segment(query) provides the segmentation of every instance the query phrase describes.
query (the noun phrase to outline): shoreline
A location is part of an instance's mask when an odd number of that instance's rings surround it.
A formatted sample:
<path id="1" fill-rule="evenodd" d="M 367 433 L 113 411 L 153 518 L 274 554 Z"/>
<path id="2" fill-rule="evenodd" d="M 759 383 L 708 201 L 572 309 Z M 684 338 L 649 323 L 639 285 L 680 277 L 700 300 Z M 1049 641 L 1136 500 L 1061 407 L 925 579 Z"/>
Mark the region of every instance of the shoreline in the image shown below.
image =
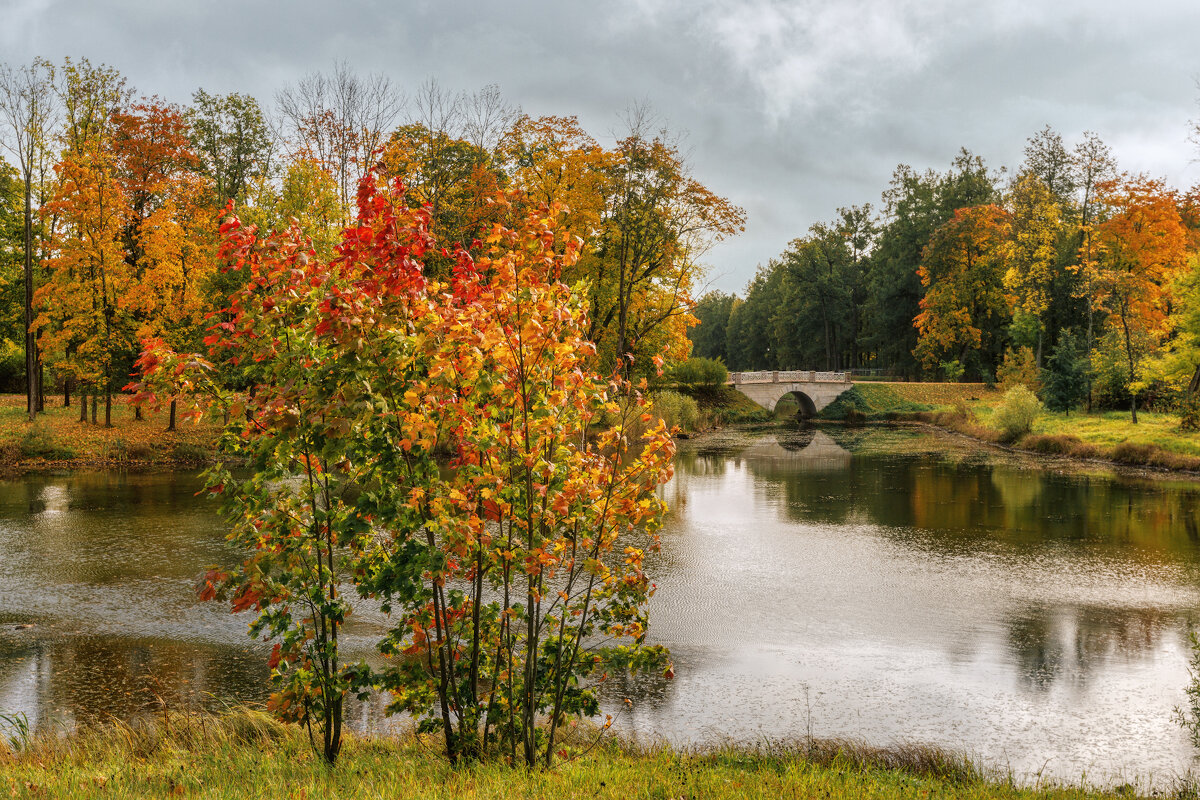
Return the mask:
<path id="1" fill-rule="evenodd" d="M 1079 455 L 1068 451 L 1043 450 L 1019 446 L 1022 440 L 1032 437 L 1036 440 L 1040 434 L 1029 434 L 1010 445 L 984 436 L 976 435 L 969 430 L 924 419 L 898 419 L 893 421 L 877 422 L 866 424 L 899 425 L 918 427 L 938 432 L 990 447 L 1003 452 L 1032 458 L 1040 464 L 1055 463 L 1108 468 L 1121 474 L 1139 474 L 1161 478 L 1174 477 L 1200 482 L 1200 459 L 1195 459 L 1196 465 L 1180 466 L 1151 463 L 1137 463 L 1115 459 L 1096 446 L 1090 445 L 1074 437 L 1070 437 L 1074 442 L 1097 451 L 1095 455 Z M 834 423 L 850 427 L 847 423 Z"/>
<path id="2" fill-rule="evenodd" d="M 677 441 L 701 442 L 724 431 L 736 431 L 755 433 L 786 428 L 795 424 L 808 425 L 818 429 L 827 428 L 838 430 L 884 430 L 889 429 L 921 431 L 938 436 L 944 436 L 975 445 L 983 445 L 999 453 L 1030 459 L 1041 469 L 1071 468 L 1076 469 L 1102 469 L 1123 476 L 1136 476 L 1159 480 L 1174 479 L 1200 483 L 1200 469 L 1178 468 L 1148 464 L 1132 464 L 1095 456 L 1084 457 L 1061 452 L 1046 452 L 1002 443 L 993 439 L 973 435 L 969 432 L 919 418 L 875 419 L 854 423 L 817 417 L 805 419 L 780 419 L 763 423 L 738 423 L 692 431 L 675 437 Z M 946 449 L 938 451 L 947 454 L 952 451 Z"/>

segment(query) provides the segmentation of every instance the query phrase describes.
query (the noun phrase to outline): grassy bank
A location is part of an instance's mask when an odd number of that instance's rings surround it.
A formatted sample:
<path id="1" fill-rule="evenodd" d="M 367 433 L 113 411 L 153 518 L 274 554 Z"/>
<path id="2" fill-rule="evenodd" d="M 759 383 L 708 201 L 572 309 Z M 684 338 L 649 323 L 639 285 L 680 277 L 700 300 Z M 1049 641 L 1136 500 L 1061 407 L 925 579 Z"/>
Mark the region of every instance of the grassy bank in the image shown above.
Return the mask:
<path id="1" fill-rule="evenodd" d="M 729 384 L 715 386 L 676 386 L 676 391 L 692 398 L 697 404 L 699 411 L 699 423 L 697 427 L 700 430 L 732 424 L 754 423 L 768 421 L 774 416 Z"/>
<path id="2" fill-rule="evenodd" d="M 202 465 L 213 457 L 218 429 L 208 424 L 178 423 L 176 432 L 167 432 L 168 416 L 166 411 L 146 411 L 142 420 L 135 419 L 134 410 L 116 397 L 112 412 L 113 427 L 107 429 L 103 423 L 103 405 L 98 410 L 98 424 L 80 422 L 78 404 L 63 408 L 60 397 L 47 398 L 46 410 L 32 424 L 27 421 L 24 395 L 0 395 L 0 474 L 54 469 L 130 467 L 163 468 Z"/>
<path id="3" fill-rule="evenodd" d="M 915 747 L 881 750 L 826 742 L 798 748 L 777 747 L 684 752 L 663 747 L 643 748 L 608 741 L 547 771 L 528 772 L 498 764 L 471 765 L 452 770 L 438 752 L 436 742 L 408 736 L 397 739 L 349 739 L 337 766 L 328 770 L 315 759 L 300 729 L 283 726 L 256 712 L 239 710 L 220 717 L 173 715 L 133 727 L 108 726 L 60 739 L 37 741 L 13 755 L 0 751 L 0 789 L 16 797 L 59 798 L 160 798 L 167 797 L 242 798 L 606 798 L 871 798 L 1085 798 L 1134 797 L 1078 787 L 1020 788 L 1005 781 L 985 777 L 965 761 L 925 748 Z"/>
<path id="4" fill-rule="evenodd" d="M 980 384 L 914 383 L 866 383 L 856 385 L 821 413 L 824 418 L 840 420 L 918 420 L 994 443 L 1001 443 L 1030 452 L 1109 461 L 1124 465 L 1195 471 L 1200 469 L 1200 433 L 1179 431 L 1179 417 L 1173 414 L 1139 411 L 1139 423 L 1134 425 L 1125 411 L 1072 412 L 1068 413 L 1043 411 L 1036 420 L 1030 433 L 1014 441 L 1006 441 L 993 419 L 1003 394 L 1001 390 Z"/>

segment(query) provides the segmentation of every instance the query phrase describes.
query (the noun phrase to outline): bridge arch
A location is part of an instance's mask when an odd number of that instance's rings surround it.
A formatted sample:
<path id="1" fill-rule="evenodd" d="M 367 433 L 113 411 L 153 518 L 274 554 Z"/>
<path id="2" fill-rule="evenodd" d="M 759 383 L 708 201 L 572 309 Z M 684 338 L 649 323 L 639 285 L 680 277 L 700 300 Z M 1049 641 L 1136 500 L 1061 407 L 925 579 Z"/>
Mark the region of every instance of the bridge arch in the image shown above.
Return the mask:
<path id="1" fill-rule="evenodd" d="M 818 410 L 814 401 L 806 392 L 798 389 L 793 389 L 782 394 L 775 403 L 776 410 L 778 410 L 780 403 L 789 398 L 797 403 L 799 407 L 796 416 L 802 418 L 810 418 L 816 416 Z"/>

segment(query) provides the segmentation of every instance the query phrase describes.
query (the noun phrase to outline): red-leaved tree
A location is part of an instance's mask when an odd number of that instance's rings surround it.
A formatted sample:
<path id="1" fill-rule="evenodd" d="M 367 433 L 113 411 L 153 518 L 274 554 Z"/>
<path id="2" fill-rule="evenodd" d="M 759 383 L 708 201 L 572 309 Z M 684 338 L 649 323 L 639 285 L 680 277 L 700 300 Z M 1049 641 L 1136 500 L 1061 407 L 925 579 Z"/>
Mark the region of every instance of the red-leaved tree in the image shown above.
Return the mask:
<path id="1" fill-rule="evenodd" d="M 347 694 L 376 686 L 392 692 L 392 709 L 414 714 L 427 730 L 440 730 L 451 762 L 498 753 L 530 765 L 552 762 L 559 728 L 569 716 L 600 711 L 589 672 L 614 660 L 625 668 L 662 662 L 661 649 L 646 647 L 645 601 L 654 589 L 641 567 L 665 509 L 655 490 L 670 477 L 673 446 L 664 426 L 650 427 L 641 387 L 595 374 L 584 303 L 557 278 L 575 257 L 576 245 L 557 240 L 557 212 L 543 207 L 512 228 L 495 225 L 473 257 L 453 251 L 454 273 L 445 283 L 428 280 L 422 263 L 433 251 L 428 210 L 408 208 L 399 182 L 382 191 L 370 174 L 359 186 L 357 218 L 329 263 L 321 262 L 299 229 L 263 237 L 231 217 L 222 227 L 224 261 L 250 275 L 206 342 L 235 366 L 246 392 L 230 393 L 217 386 L 207 359 L 176 354 L 160 342 L 149 342 L 141 359 L 140 401 L 185 397 L 191 416 L 218 407 L 231 415 L 225 445 L 250 463 L 251 477 L 239 481 L 221 468 L 212 473 L 209 490 L 227 497 L 232 534 L 251 554 L 234 574 L 209 573 L 202 594 L 232 596 L 234 610 L 258 609 L 252 632 L 274 638 L 272 709 L 309 727 L 315 747 L 331 762 L 340 748 L 342 707 Z M 377 672 L 342 659 L 339 638 L 353 591 L 379 601 L 394 623 L 380 645 L 388 664 Z"/>

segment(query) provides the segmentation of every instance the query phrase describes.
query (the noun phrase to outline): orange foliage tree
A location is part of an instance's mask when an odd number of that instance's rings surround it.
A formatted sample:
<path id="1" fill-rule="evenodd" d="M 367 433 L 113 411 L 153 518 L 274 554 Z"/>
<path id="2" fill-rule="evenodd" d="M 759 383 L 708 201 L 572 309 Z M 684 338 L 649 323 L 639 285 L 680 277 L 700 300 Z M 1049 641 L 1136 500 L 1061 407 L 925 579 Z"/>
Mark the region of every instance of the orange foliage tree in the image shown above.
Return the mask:
<path id="1" fill-rule="evenodd" d="M 400 178 L 406 187 L 410 202 L 427 206 L 430 212 L 431 231 L 444 248 L 474 250 L 494 222 L 502 221 L 506 205 L 492 201 L 503 185 L 503 177 L 495 168 L 491 154 L 468 141 L 417 123 L 398 127 L 383 149 L 382 161 L 389 176 Z M 436 276 L 446 277 L 454 261 L 447 250 L 447 255 L 433 254 L 426 267 Z"/>
<path id="2" fill-rule="evenodd" d="M 1094 238 L 1098 251 L 1096 304 L 1107 309 L 1111 323 L 1120 326 L 1128 373 L 1131 419 L 1136 424 L 1137 368 L 1142 355 L 1135 346 L 1135 332 L 1159 332 L 1167 312 L 1164 294 L 1172 278 L 1187 262 L 1187 232 L 1182 222 L 1174 194 L 1160 181 L 1141 175 L 1105 181 L 1097 185 L 1098 198 L 1106 212 L 1106 218 L 1097 226 Z"/>
<path id="3" fill-rule="evenodd" d="M 129 205 L 121 240 L 132 277 L 128 293 L 121 300 L 121 306 L 132 318 L 137 339 L 160 337 L 177 349 L 195 348 L 203 334 L 203 320 L 208 309 L 206 288 L 215 270 L 216 210 L 208 206 L 211 195 L 209 183 L 199 172 L 200 164 L 190 145 L 187 125 L 180 110 L 152 99 L 113 114 L 112 156 Z M 172 406 L 168 429 L 175 428 L 175 410 Z"/>
<path id="4" fill-rule="evenodd" d="M 119 378 L 121 362 L 135 347 L 134 331 L 122 303 L 134 282 L 122 242 L 129 205 L 110 153 L 94 142 L 79 150 L 69 151 L 56 168 L 58 186 L 51 200 L 43 206 L 43 214 L 55 223 L 49 237 L 49 257 L 43 262 L 48 278 L 34 295 L 40 311 L 35 324 L 41 331 L 40 346 L 48 363 L 83 386 L 90 386 L 105 397 L 105 425 L 111 425 L 111 396 Z M 86 413 L 86 403 L 80 394 L 81 415 Z"/>
<path id="5" fill-rule="evenodd" d="M 613 154 L 605 150 L 580 125 L 575 117 L 542 116 L 537 118 L 520 116 L 499 143 L 499 157 L 514 184 L 534 206 L 557 204 L 563 209 L 560 227 L 562 241 L 587 240 L 599 229 L 608 190 L 608 177 L 615 160 Z M 567 270 L 572 275 L 584 276 L 578 263 Z"/>
<path id="6" fill-rule="evenodd" d="M 1010 221 L 1008 213 L 996 205 L 984 205 L 959 209 L 951 219 L 936 230 L 925 250 L 918 274 L 927 292 L 920 302 L 921 311 L 913 321 L 919 332 L 919 341 L 914 353 L 927 370 L 933 371 L 944 359 L 952 359 L 965 366 L 970 352 L 989 348 L 996 344 L 985 323 L 1003 318 L 1008 310 L 1003 281 L 1005 275 Z"/>

